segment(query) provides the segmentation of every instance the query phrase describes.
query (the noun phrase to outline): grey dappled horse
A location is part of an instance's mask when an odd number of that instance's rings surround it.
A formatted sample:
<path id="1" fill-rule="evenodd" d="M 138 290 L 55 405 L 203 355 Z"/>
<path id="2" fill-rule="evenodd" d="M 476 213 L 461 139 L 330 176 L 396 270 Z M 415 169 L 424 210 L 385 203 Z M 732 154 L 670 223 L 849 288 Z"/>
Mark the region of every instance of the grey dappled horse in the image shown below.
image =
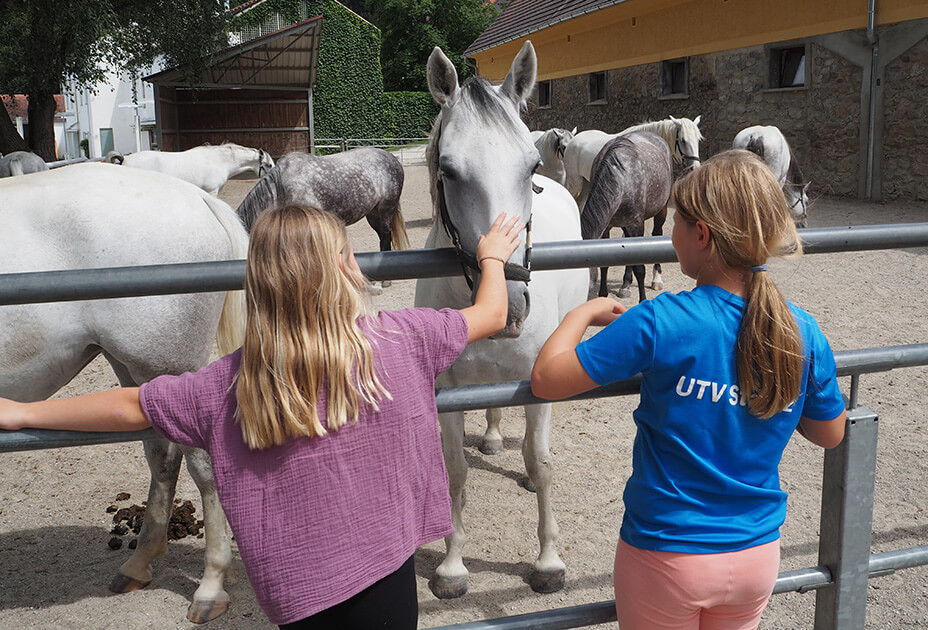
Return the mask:
<path id="1" fill-rule="evenodd" d="M 288 203 L 304 204 L 334 214 L 350 225 L 364 218 L 378 234 L 380 251 L 409 248 L 409 242 L 400 205 L 400 199 L 405 177 L 403 166 L 395 156 L 379 148 L 362 147 L 326 156 L 315 156 L 302 152 L 293 152 L 284 156 L 259 181 L 240 204 L 237 212 L 248 230 L 258 214 L 269 208 Z"/>
<path id="2" fill-rule="evenodd" d="M 594 162 L 589 197 L 581 217 L 581 231 L 584 239 L 609 238 L 610 228 L 621 227 L 626 237 L 639 237 L 644 235 L 644 224 L 647 219 L 654 217 L 653 236 L 661 235 L 673 180 L 670 150 L 665 141 L 652 132 L 640 131 L 621 135 L 606 143 Z M 644 265 L 626 266 L 619 297 L 629 295 L 632 272 L 637 280 L 640 302 L 646 299 L 644 283 Z M 662 289 L 660 263 L 654 265 L 652 289 Z M 607 295 L 607 267 L 601 267 L 599 296 Z"/>

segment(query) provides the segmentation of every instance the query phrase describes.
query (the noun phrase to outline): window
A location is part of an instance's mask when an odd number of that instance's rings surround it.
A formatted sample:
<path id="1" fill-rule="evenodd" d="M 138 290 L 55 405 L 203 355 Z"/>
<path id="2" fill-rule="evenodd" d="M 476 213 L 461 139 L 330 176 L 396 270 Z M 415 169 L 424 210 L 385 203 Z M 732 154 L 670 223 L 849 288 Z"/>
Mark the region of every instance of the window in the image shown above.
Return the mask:
<path id="1" fill-rule="evenodd" d="M 104 157 L 110 152 L 114 150 L 114 143 L 113 128 L 101 128 L 100 131 L 101 152 Z"/>
<path id="2" fill-rule="evenodd" d="M 601 103 L 606 101 L 606 73 L 604 72 L 589 73 L 589 103 Z"/>
<path id="3" fill-rule="evenodd" d="M 661 64 L 661 92 L 662 96 L 684 96 L 688 95 L 688 59 L 665 60 Z"/>
<path id="4" fill-rule="evenodd" d="M 806 49 L 804 45 L 774 48 L 769 48 L 770 76 L 770 88 L 779 88 L 801 87 L 806 84 Z"/>
<path id="5" fill-rule="evenodd" d="M 552 104 L 552 86 L 550 81 L 540 81 L 537 83 L 538 91 L 538 108 L 550 108 Z"/>

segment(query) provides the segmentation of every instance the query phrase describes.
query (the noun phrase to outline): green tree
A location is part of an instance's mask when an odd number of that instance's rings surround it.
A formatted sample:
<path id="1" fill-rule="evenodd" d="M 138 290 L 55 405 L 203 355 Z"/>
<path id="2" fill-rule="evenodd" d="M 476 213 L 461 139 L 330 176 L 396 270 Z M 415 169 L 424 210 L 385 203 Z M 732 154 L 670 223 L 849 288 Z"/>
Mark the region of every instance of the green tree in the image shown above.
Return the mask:
<path id="1" fill-rule="evenodd" d="M 54 139 L 54 95 L 59 93 L 63 82 L 72 78 L 82 85 L 91 86 L 103 79 L 108 68 L 119 68 L 132 73 L 149 66 L 160 56 L 169 66 L 182 65 L 194 76 L 202 69 L 209 53 L 226 45 L 226 3 L 222 0 L 33 0 L 27 2 L 4 0 L 0 2 L 0 94 L 24 93 L 29 97 L 30 149 L 47 160 L 55 160 Z M 5 153 L 26 148 L 5 112 L 0 113 L 0 152 Z"/>
<path id="2" fill-rule="evenodd" d="M 474 74 L 473 69 L 462 55 L 464 51 L 487 27 L 498 14 L 496 7 L 485 0 L 366 0 L 366 7 L 374 24 L 381 29 L 383 41 L 381 57 L 383 66 L 384 86 L 387 91 L 427 91 L 426 64 L 433 47 L 439 46 L 456 66 L 459 76 L 463 78 Z"/>

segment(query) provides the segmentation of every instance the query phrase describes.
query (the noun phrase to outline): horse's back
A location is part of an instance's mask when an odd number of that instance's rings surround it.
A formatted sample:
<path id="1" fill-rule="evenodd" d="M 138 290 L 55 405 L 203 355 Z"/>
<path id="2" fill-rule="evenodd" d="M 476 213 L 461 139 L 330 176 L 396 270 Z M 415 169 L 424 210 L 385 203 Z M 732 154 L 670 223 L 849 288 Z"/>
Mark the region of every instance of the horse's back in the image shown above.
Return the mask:
<path id="1" fill-rule="evenodd" d="M 785 181 L 791 160 L 791 151 L 784 135 L 778 127 L 771 125 L 756 125 L 741 130 L 735 137 L 732 144 L 732 148 L 748 150 L 758 155 L 770 168 L 774 175 L 782 185 Z"/>
<path id="2" fill-rule="evenodd" d="M 161 175 L 105 164 L 83 164 L 0 182 L 0 196 L 5 200 L 0 212 L 5 228 L 0 234 L 0 267 L 5 273 L 94 268 L 230 259 L 235 251 L 226 231 L 217 219 L 217 210 L 234 219 L 233 211 L 216 200 L 214 209 L 203 190 Z M 34 399 L 48 396 L 65 383 L 100 349 L 125 367 L 138 382 L 165 372 L 177 372 L 199 368 L 209 357 L 224 299 L 222 292 L 7 306 L 0 310 L 0 392 Z"/>
<path id="3" fill-rule="evenodd" d="M 304 203 L 338 215 L 349 225 L 365 217 L 376 207 L 386 206 L 395 211 L 399 204 L 405 176 L 405 172 L 401 163 L 394 155 L 381 149 L 370 147 L 362 147 L 344 152 L 323 156 L 316 156 L 302 152 L 291 152 L 280 159 L 275 167 L 279 172 L 280 201 Z"/>

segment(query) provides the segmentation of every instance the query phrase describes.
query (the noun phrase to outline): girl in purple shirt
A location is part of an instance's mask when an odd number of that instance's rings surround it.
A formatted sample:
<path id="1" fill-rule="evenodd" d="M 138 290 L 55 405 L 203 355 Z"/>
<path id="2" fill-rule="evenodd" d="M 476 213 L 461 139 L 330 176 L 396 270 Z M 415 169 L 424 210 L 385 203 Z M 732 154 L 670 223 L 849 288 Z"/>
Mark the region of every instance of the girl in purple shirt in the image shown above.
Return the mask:
<path id="1" fill-rule="evenodd" d="M 410 309 L 370 314 L 366 280 L 358 267 L 343 222 L 328 213 L 300 206 L 287 206 L 263 212 L 252 227 L 246 271 L 247 328 L 243 347 L 194 373 L 160 377 L 137 388 L 120 388 L 73 398 L 24 403 L 0 399 L 0 429 L 40 428 L 97 431 L 137 430 L 150 426 L 173 442 L 205 449 L 210 454 L 217 489 L 259 604 L 272 622 L 284 628 L 416 628 L 418 613 L 413 556 L 416 547 L 452 533 L 447 475 L 443 463 L 434 392 L 436 375 L 450 366 L 466 345 L 503 329 L 508 311 L 503 265 L 515 249 L 522 226 L 500 214 L 476 248 L 482 277 L 473 305 L 461 310 Z"/>

